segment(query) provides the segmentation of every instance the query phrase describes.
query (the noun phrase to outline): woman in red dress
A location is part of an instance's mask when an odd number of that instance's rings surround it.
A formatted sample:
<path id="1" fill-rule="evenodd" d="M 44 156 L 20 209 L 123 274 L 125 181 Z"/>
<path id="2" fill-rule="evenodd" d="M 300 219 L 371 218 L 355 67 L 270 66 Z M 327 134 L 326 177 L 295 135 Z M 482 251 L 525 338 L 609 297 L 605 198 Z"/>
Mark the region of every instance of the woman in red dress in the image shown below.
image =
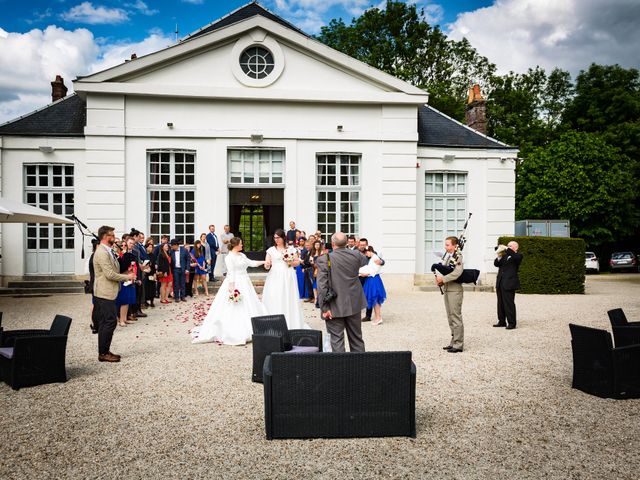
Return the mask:
<path id="1" fill-rule="evenodd" d="M 169 251 L 169 244 L 167 243 L 162 245 L 158 256 L 157 271 L 156 275 L 161 283 L 160 294 L 160 303 L 164 304 L 168 304 L 168 294 L 172 287 L 173 275 L 172 277 L 171 258 Z"/>

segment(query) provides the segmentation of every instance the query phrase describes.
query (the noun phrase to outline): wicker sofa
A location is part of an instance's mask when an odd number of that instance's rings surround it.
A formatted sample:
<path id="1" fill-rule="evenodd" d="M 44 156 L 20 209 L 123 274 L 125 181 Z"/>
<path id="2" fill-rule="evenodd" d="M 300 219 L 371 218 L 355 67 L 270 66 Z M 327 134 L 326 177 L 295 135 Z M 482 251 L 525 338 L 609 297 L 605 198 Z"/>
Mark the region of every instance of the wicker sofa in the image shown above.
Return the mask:
<path id="1" fill-rule="evenodd" d="M 71 318 L 61 315 L 56 315 L 50 329 L 10 330 L 0 332 L 0 378 L 15 390 L 25 387 L 57 382 L 66 382 L 67 378 L 66 373 L 65 362 L 67 339 L 71 323 Z"/>
<path id="2" fill-rule="evenodd" d="M 362 353 L 273 353 L 265 359 L 263 375 L 264 382 L 265 424 L 267 439 L 284 438 L 318 438 L 404 436 L 415 437 L 415 393 L 416 369 L 411 358 L 411 352 L 366 352 Z"/>
<path id="3" fill-rule="evenodd" d="M 610 333 L 604 330 L 589 327 L 570 324 L 572 350 L 573 356 L 573 380 L 572 387 L 593 395 L 606 398 L 640 398 L 640 344 L 622 346 L 614 348 Z"/>

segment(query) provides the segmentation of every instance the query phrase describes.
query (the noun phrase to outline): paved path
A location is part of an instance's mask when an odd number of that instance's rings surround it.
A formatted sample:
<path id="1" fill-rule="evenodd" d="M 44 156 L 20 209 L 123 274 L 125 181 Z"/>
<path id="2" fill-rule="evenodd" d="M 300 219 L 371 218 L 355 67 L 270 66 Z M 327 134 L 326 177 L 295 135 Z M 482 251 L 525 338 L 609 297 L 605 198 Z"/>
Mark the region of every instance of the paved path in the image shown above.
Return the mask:
<path id="1" fill-rule="evenodd" d="M 620 306 L 632 317 L 640 320 L 640 275 L 589 275 L 586 296 L 518 296 L 519 326 L 513 331 L 492 328 L 496 297 L 490 293 L 466 293 L 463 311 L 465 326 L 465 353 L 453 355 L 442 351 L 449 335 L 440 293 L 412 292 L 394 293 L 383 308 L 384 325 L 363 325 L 368 350 L 411 350 L 417 367 L 417 438 L 281 441 L 264 440 L 262 385 L 251 383 L 251 348 L 191 344 L 188 334 L 194 313 L 205 308 L 200 302 L 154 309 L 149 317 L 116 332 L 112 350 L 123 355 L 122 364 L 98 364 L 95 338 L 88 329 L 89 297 L 80 295 L 24 299 L 0 298 L 5 328 L 47 327 L 56 312 L 73 316 L 68 349 L 68 382 L 14 391 L 0 383 L 0 478 L 363 478 L 462 478 L 466 479 L 561 478 L 637 478 L 640 462 L 640 400 L 615 401 L 596 398 L 570 388 L 572 372 L 569 321 L 608 329 L 607 309 Z M 323 328 L 314 309 L 305 303 L 309 323 L 316 328 Z"/>

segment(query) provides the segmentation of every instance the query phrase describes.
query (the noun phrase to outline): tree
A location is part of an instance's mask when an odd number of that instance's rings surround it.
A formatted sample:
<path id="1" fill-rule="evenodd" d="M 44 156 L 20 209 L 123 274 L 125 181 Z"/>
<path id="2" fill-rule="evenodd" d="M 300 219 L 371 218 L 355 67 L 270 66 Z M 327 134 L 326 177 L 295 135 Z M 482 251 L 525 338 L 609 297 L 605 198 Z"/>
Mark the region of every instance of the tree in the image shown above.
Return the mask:
<path id="1" fill-rule="evenodd" d="M 430 95 L 430 105 L 455 118 L 462 120 L 464 116 L 464 106 L 470 81 L 486 86 L 495 72 L 495 66 L 476 52 L 466 39 L 456 41 L 448 39 L 438 26 L 433 27 L 424 20 L 424 11 L 418 11 L 415 5 L 397 1 L 387 1 L 385 10 L 373 8 L 366 11 L 359 17 L 352 19 L 351 25 L 346 25 L 342 19 L 333 20 L 323 28 L 317 38 L 327 45 L 427 91 Z"/>
<path id="2" fill-rule="evenodd" d="M 548 76 L 543 68 L 537 67 L 522 74 L 511 73 L 501 76 L 493 76 L 491 83 L 491 90 L 487 92 L 488 131 L 490 135 L 508 144 L 520 146 L 522 158 L 531 148 L 544 145 L 556 138 L 563 129 L 561 123 L 562 114 L 572 94 L 571 78 L 568 72 L 555 68 Z"/>
<path id="3" fill-rule="evenodd" d="M 616 128 L 621 124 L 636 123 L 640 120 L 640 75 L 637 69 L 624 69 L 618 65 L 608 66 L 592 64 L 587 71 L 581 71 L 576 79 L 575 96 L 572 102 L 567 106 L 564 116 L 564 121 L 574 129 L 587 132 L 606 132 Z"/>
<path id="4" fill-rule="evenodd" d="M 569 131 L 546 146 L 532 150 L 519 168 L 516 192 L 516 218 L 557 218 L 570 220 L 572 236 L 582 237 L 592 247 L 615 241 L 631 235 L 639 220 L 639 214 L 633 203 L 638 185 L 637 179 L 633 174 L 635 166 L 631 160 L 597 134 Z"/>

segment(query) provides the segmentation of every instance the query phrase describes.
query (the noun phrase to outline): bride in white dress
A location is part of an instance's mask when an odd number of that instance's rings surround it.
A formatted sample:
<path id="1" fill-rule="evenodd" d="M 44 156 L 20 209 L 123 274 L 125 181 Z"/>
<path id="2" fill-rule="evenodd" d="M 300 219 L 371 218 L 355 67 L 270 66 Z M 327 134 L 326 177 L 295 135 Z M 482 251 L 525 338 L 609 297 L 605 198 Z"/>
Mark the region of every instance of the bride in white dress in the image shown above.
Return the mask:
<path id="1" fill-rule="evenodd" d="M 283 258 L 287 251 L 285 241 L 286 237 L 284 230 L 278 229 L 274 235 L 275 246 L 268 248 L 266 255 L 265 267 L 269 270 L 264 287 L 262 301 L 269 315 L 284 314 L 289 329 L 298 329 L 309 328 L 305 323 L 299 293 L 295 267 L 300 263 L 299 258 L 288 264 Z"/>
<path id="2" fill-rule="evenodd" d="M 251 317 L 264 315 L 268 314 L 265 307 L 259 300 L 247 271 L 247 267 L 256 267 L 264 265 L 264 261 L 250 261 L 242 252 L 242 242 L 240 238 L 234 237 L 229 242 L 230 251 L 225 260 L 227 274 L 214 300 L 202 325 L 191 330 L 192 343 L 204 343 L 216 341 L 228 345 L 242 345 L 251 340 L 252 332 Z M 235 290 L 239 291 L 242 298 L 237 303 L 229 299 Z"/>

